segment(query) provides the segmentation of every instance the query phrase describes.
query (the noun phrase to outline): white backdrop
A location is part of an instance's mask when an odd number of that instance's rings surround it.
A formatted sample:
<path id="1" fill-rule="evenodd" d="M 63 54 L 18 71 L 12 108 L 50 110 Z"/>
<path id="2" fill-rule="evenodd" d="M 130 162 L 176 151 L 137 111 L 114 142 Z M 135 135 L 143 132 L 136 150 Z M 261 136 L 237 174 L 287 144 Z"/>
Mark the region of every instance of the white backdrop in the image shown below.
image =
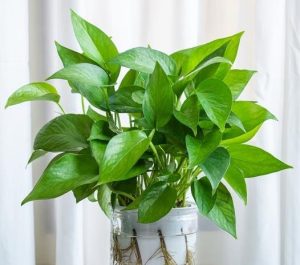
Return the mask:
<path id="1" fill-rule="evenodd" d="M 213 229 L 201 232 L 202 239 L 199 248 L 202 258 L 202 265 L 300 265 L 300 194 L 298 190 L 300 182 L 298 177 L 300 169 L 299 149 L 300 113 L 298 106 L 300 91 L 298 87 L 300 68 L 300 5 L 299 0 L 162 0 L 30 0 L 0 0 L 0 194 L 0 265 L 109 265 L 109 224 L 97 206 L 85 201 L 76 205 L 71 195 L 55 200 L 20 206 L 20 201 L 30 189 L 31 183 L 37 179 L 47 160 L 36 162 L 33 167 L 25 168 L 33 137 L 43 123 L 55 115 L 56 110 L 50 105 L 36 103 L 19 106 L 3 111 L 5 100 L 11 92 L 19 86 L 30 81 L 43 80 L 61 66 L 55 52 L 54 39 L 69 47 L 78 48 L 72 33 L 68 10 L 72 8 L 110 34 L 121 51 L 134 46 L 150 46 L 168 52 L 245 30 L 236 67 L 255 69 L 259 71 L 244 95 L 266 106 L 279 118 L 279 122 L 267 123 L 257 140 L 259 144 L 294 166 L 294 170 L 248 181 L 249 201 L 247 209 L 237 200 L 236 204 L 239 240 L 235 240 L 221 231 Z M 67 111 L 77 111 L 79 98 L 70 94 L 64 83 L 56 82 L 63 97 L 63 103 Z"/>

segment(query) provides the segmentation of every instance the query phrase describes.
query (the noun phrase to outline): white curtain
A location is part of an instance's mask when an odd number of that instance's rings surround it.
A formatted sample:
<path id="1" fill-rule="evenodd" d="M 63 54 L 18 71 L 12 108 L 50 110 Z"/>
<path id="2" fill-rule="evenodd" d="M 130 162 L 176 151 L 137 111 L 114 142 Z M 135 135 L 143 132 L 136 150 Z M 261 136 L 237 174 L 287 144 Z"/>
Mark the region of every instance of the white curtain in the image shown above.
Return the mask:
<path id="1" fill-rule="evenodd" d="M 279 122 L 268 122 L 259 135 L 256 142 L 294 166 L 293 170 L 248 181 L 249 202 L 246 208 L 236 199 L 236 205 L 239 239 L 235 240 L 228 235 L 212 227 L 202 229 L 199 250 L 202 265 L 300 265 L 300 195 L 299 190 L 300 156 L 297 152 L 300 148 L 300 113 L 298 109 L 300 72 L 300 4 L 298 0 L 163 0 L 42 0 L 1 0 L 0 5 L 0 212 L 0 265 L 109 265 L 109 222 L 96 205 L 85 201 L 76 205 L 70 194 L 55 200 L 31 204 L 21 207 L 20 202 L 39 176 L 48 160 L 43 159 L 25 168 L 33 137 L 41 126 L 55 115 L 57 110 L 50 104 L 31 103 L 4 110 L 5 100 L 12 91 L 24 83 L 44 79 L 61 67 L 55 51 L 54 40 L 74 49 L 78 48 L 72 32 L 69 16 L 69 8 L 73 9 L 111 35 L 121 51 L 134 46 L 150 46 L 169 52 L 245 30 L 237 62 L 234 67 L 256 69 L 258 73 L 243 96 L 257 101 L 271 110 L 278 117 Z M 78 96 L 70 94 L 64 82 L 56 82 L 63 99 L 63 104 L 68 112 L 78 110 Z"/>

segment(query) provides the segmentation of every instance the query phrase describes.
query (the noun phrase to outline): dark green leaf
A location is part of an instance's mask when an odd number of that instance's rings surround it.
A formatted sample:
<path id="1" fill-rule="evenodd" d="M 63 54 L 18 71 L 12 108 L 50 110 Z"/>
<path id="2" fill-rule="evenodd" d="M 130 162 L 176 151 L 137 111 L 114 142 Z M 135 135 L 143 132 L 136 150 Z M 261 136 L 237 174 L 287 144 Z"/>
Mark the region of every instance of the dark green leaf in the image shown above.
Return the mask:
<path id="1" fill-rule="evenodd" d="M 156 64 L 155 68 L 148 85 L 145 93 L 143 105 L 143 109 L 144 115 L 148 123 L 150 123 L 153 127 L 158 128 L 162 127 L 168 123 L 171 118 L 173 111 L 173 107 L 174 95 L 168 78 L 159 64 Z"/>
<path id="2" fill-rule="evenodd" d="M 233 201 L 231 195 L 225 186 L 221 183 L 220 184 L 216 192 L 216 199 L 215 204 L 211 211 L 208 213 L 208 217 L 218 226 L 225 231 L 229 233 L 234 237 L 236 238 L 236 226 L 235 213 Z"/>
<path id="3" fill-rule="evenodd" d="M 24 86 L 23 86 L 14 92 L 8 99 L 5 108 L 9 106 L 15 105 L 21 103 L 31 101 L 36 101 L 41 100 L 52 101 L 58 103 L 60 98 L 58 94 L 56 89 L 50 84 L 43 82 L 39 82 L 35 83 L 31 83 Z"/>
<path id="4" fill-rule="evenodd" d="M 230 155 L 228 151 L 225 148 L 219 147 L 212 153 L 209 156 L 204 162 L 200 164 L 200 166 L 203 171 L 210 181 L 213 189 L 215 191 L 219 185 L 222 179 L 225 175 L 229 167 L 230 163 Z"/>
<path id="5" fill-rule="evenodd" d="M 206 215 L 210 212 L 214 205 L 216 200 L 216 194 L 213 195 L 213 191 L 209 180 L 205 177 L 198 180 L 195 180 L 192 184 L 191 189 L 193 197 L 201 214 Z"/>
<path id="6" fill-rule="evenodd" d="M 167 214 L 171 210 L 175 203 L 177 197 L 177 193 L 175 189 L 171 187 L 165 182 L 157 182 L 146 190 L 142 196 L 138 209 L 138 219 L 140 223 L 151 223 L 157 221 Z"/>
<path id="7" fill-rule="evenodd" d="M 113 82 L 117 79 L 120 69 L 119 65 L 111 65 L 107 63 L 111 58 L 115 57 L 118 53 L 117 49 L 110 37 L 105 34 L 105 33 L 95 26 L 91 24 L 72 11 L 71 15 L 74 32 L 79 43 L 85 55 L 90 58 L 94 61 L 98 63 L 101 67 L 111 72 L 111 78 Z"/>
<path id="8" fill-rule="evenodd" d="M 210 120 L 216 124 L 221 130 L 224 130 L 226 122 L 228 118 L 231 111 L 232 100 L 232 96 L 230 91 L 228 87 L 221 81 L 216 79 L 208 79 L 199 84 L 196 90 L 197 95 L 200 102 Z"/>
<path id="9" fill-rule="evenodd" d="M 29 164 L 35 160 L 43 156 L 49 152 L 42 150 L 35 150 L 31 155 L 28 161 L 28 165 Z"/>
<path id="10" fill-rule="evenodd" d="M 23 200 L 22 204 L 31 201 L 35 200 L 48 199 L 55 198 L 64 194 L 82 185 L 91 183 L 97 180 L 98 170 L 98 166 L 96 162 L 92 157 L 88 155 L 84 155 L 72 154 L 71 153 L 56 157 L 48 166 L 35 186 L 30 194 Z"/>
<path id="11" fill-rule="evenodd" d="M 99 120 L 99 121 L 93 124 L 91 129 L 91 133 L 88 139 L 90 142 L 90 140 L 94 140 L 109 141 L 115 134 L 109 129 L 109 125 L 107 121 L 105 121 Z"/>
<path id="12" fill-rule="evenodd" d="M 42 128 L 37 135 L 34 142 L 34 149 L 36 150 L 40 149 L 46 151 L 54 152 L 67 151 L 75 151 L 84 148 L 88 147 L 87 138 L 89 137 L 92 124 L 92 120 L 88 116 L 84 115 L 74 114 L 66 114 L 57 117 L 46 124 Z"/>
<path id="13" fill-rule="evenodd" d="M 107 121 L 107 120 L 106 116 L 104 116 L 100 114 L 94 110 L 89 106 L 89 107 L 86 114 L 95 122 L 102 120 L 103 121 Z"/>
<path id="14" fill-rule="evenodd" d="M 228 72 L 223 81 L 227 84 L 231 91 L 233 99 L 237 99 L 244 89 L 252 77 L 256 72 L 256 71 L 247 70 L 243 70 L 233 69 Z"/>
<path id="15" fill-rule="evenodd" d="M 231 164 L 240 169 L 243 173 L 246 178 L 259 176 L 279 171 L 286 169 L 291 167 L 279 160 L 269 153 L 257 147 L 243 144 L 232 145 L 228 146 L 228 150 L 230 154 L 231 158 Z"/>
<path id="16" fill-rule="evenodd" d="M 126 51 L 120 54 L 111 60 L 111 63 L 118 64 L 137 71 L 151 74 L 154 70 L 156 63 L 159 63 L 164 71 L 168 75 L 175 75 L 176 71 L 176 65 L 172 58 L 166 54 L 156 50 L 150 48 L 138 47 Z"/>
<path id="17" fill-rule="evenodd" d="M 130 131 L 128 132 L 124 132 L 113 137 L 109 142 L 106 149 L 103 159 L 101 163 L 100 173 L 100 177 L 99 182 L 102 184 L 110 182 L 122 180 L 126 179 L 126 175 L 130 170 L 136 163 L 148 148 L 150 141 L 146 134 L 141 131 Z"/>
<path id="18" fill-rule="evenodd" d="M 113 212 L 113 211 L 111 203 L 111 195 L 112 193 L 108 186 L 104 184 L 105 185 L 100 185 L 98 189 L 98 195 L 97 193 L 98 202 L 101 208 L 105 214 L 110 218 Z"/>
<path id="19" fill-rule="evenodd" d="M 133 93 L 145 90 L 141 87 L 135 86 L 124 87 L 126 86 L 119 88 L 116 93 L 113 94 L 109 99 L 109 106 L 111 110 L 121 113 L 133 113 L 142 112 L 142 105 L 137 103 L 132 99 Z"/>
<path id="20" fill-rule="evenodd" d="M 96 183 L 97 185 L 97 182 L 93 182 L 95 183 L 85 184 L 80 186 L 74 189 L 73 192 L 75 198 L 77 203 L 83 200 L 88 197 L 95 192 L 97 188 Z"/>
<path id="21" fill-rule="evenodd" d="M 197 132 L 197 128 L 199 120 L 200 106 L 198 99 L 196 95 L 192 95 L 186 99 L 181 108 L 180 111 L 174 111 L 174 115 L 177 120 L 191 129 L 196 136 Z"/>
<path id="22" fill-rule="evenodd" d="M 192 168 L 198 165 L 204 161 L 217 147 L 219 144 L 221 140 L 222 134 L 218 131 L 212 131 L 206 135 L 202 138 L 201 139 L 195 138 L 189 135 L 186 136 L 186 145 L 188 153 L 189 159 L 189 167 Z"/>
<path id="23" fill-rule="evenodd" d="M 246 181 L 245 181 L 243 172 L 237 167 L 232 162 L 226 173 L 225 178 L 228 183 L 237 194 L 244 202 L 246 205 L 247 203 L 247 192 Z"/>

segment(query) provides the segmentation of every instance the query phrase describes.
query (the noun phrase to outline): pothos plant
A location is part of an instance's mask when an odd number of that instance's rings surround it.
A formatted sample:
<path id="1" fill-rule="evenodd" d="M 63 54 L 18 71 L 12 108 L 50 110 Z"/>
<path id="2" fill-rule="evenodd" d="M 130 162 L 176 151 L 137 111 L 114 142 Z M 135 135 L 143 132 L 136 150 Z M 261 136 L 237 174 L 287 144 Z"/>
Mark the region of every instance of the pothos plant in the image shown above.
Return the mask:
<path id="1" fill-rule="evenodd" d="M 56 43 L 57 51 L 64 67 L 47 79 L 62 79 L 68 81 L 73 93 L 82 97 L 82 114 L 65 113 L 60 103 L 60 97 L 55 87 L 47 82 L 30 83 L 20 88 L 9 97 L 6 107 L 27 101 L 45 100 L 55 102 L 61 110 L 61 114 L 42 127 L 35 138 L 33 151 L 30 162 L 50 152 L 58 154 L 51 161 L 30 193 L 21 204 L 34 200 L 51 199 L 72 191 L 77 202 L 86 198 L 98 202 L 103 211 L 110 217 L 115 206 L 123 206 L 125 210 L 138 209 L 139 223 L 150 223 L 158 220 L 164 216 L 174 207 L 188 207 L 187 194 L 190 190 L 201 214 L 207 217 L 236 238 L 236 226 L 234 206 L 231 194 L 233 190 L 246 204 L 247 200 L 246 179 L 282 170 L 290 167 L 262 149 L 245 143 L 252 139 L 265 121 L 277 119 L 268 110 L 254 102 L 237 100 L 255 71 L 235 69 L 231 67 L 235 60 L 242 33 L 220 39 L 195 47 L 178 51 L 170 55 L 148 47 L 138 47 L 119 53 L 111 38 L 98 28 L 72 12 L 71 16 L 75 34 L 83 53 L 72 50 Z M 122 66 L 129 69 L 119 82 L 119 74 Z"/>

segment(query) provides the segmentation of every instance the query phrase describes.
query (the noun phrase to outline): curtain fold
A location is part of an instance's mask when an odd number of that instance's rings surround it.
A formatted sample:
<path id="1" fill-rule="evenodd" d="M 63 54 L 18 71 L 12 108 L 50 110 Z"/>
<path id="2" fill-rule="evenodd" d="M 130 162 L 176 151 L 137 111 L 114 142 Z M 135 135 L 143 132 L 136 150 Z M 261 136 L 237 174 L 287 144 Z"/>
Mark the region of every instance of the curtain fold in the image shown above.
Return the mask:
<path id="1" fill-rule="evenodd" d="M 42 104 L 37 102 L 22 105 L 3 111 L 5 100 L 14 89 L 29 81 L 43 80 L 62 66 L 56 53 L 54 40 L 75 50 L 79 48 L 72 31 L 69 9 L 73 9 L 112 36 L 120 52 L 135 46 L 150 46 L 168 53 L 178 49 L 194 46 L 207 41 L 245 30 L 235 68 L 251 68 L 259 71 L 241 97 L 257 101 L 272 111 L 279 118 L 278 122 L 267 122 L 255 142 L 294 166 L 293 170 L 256 179 L 248 179 L 249 196 L 247 208 L 235 197 L 239 239 L 236 240 L 213 226 L 204 226 L 198 251 L 201 258 L 201 265 L 298 265 L 300 261 L 300 213 L 298 209 L 300 201 L 299 187 L 300 161 L 299 154 L 300 112 L 298 108 L 300 93 L 297 86 L 300 79 L 300 3 L 296 0 L 229 0 L 225 1 L 211 0 L 125 0 L 121 1 L 115 0 L 11 0 L 0 2 L 0 92 L 0 265 L 108 265 L 110 252 L 109 246 L 110 234 L 109 222 L 96 204 L 86 201 L 76 204 L 71 194 L 46 202 L 36 202 L 21 207 L 20 202 L 40 175 L 50 158 L 43 158 L 25 169 L 33 138 L 42 125 L 56 115 L 59 110 L 50 103 Z M 62 102 L 67 112 L 80 112 L 80 98 L 72 93 L 64 81 L 54 81 L 62 97 Z"/>

